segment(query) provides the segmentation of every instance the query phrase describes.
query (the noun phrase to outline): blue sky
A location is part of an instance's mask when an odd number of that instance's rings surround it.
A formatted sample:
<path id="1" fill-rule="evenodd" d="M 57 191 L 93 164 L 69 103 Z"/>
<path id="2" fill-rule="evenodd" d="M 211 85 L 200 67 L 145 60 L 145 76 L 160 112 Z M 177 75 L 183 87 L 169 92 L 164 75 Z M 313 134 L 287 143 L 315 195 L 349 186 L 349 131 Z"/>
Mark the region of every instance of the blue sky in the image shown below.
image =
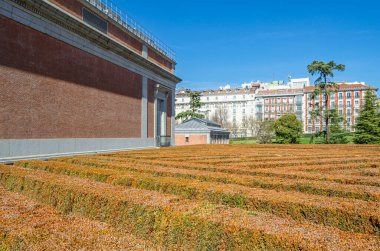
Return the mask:
<path id="1" fill-rule="evenodd" d="M 380 89 L 380 0 L 360 0 L 355 1 L 345 0 L 263 0 L 182 0 L 117 0 L 118 4 L 141 24 L 167 44 L 176 52 L 177 68 L 176 72 L 184 81 L 179 85 L 194 89 L 214 88 L 227 83 L 237 86 L 244 82 L 255 81 L 287 80 L 288 74 L 295 78 L 308 76 L 307 65 L 314 60 L 334 60 L 338 63 L 346 64 L 346 72 L 336 74 L 335 81 L 364 81 Z"/>

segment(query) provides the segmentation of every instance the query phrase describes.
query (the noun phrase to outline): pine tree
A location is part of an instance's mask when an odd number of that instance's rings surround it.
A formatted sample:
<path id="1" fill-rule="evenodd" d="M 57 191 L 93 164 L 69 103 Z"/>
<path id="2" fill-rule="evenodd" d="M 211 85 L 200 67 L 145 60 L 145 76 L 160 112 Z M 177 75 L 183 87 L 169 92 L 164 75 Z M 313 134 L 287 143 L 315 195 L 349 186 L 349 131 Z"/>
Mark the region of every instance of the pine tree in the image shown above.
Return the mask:
<path id="1" fill-rule="evenodd" d="M 193 92 L 187 95 L 190 97 L 190 101 L 189 106 L 190 104 L 190 110 L 185 111 L 180 113 L 176 116 L 176 120 L 181 120 L 179 119 L 186 120 L 190 118 L 204 118 L 204 115 L 200 113 L 199 114 L 199 110 L 202 106 L 201 99 L 201 94 L 198 92 Z"/>
<path id="2" fill-rule="evenodd" d="M 332 109 L 330 110 L 331 120 L 331 124 L 330 128 L 331 132 L 331 136 L 330 143 L 335 144 L 347 144 L 349 140 L 348 140 L 347 136 L 350 135 L 348 131 L 342 128 L 341 124 L 345 122 L 342 116 L 339 115 L 337 109 Z"/>
<path id="3" fill-rule="evenodd" d="M 354 142 L 357 144 L 380 144 L 380 116 L 378 104 L 376 102 L 376 96 L 373 90 L 368 90 L 366 93 L 364 106 L 359 115 L 354 138 Z"/>
<path id="4" fill-rule="evenodd" d="M 323 122 L 325 127 L 325 130 L 324 134 L 326 139 L 327 144 L 331 143 L 330 140 L 330 129 L 331 115 L 328 106 L 330 94 L 337 88 L 337 84 L 329 79 L 334 77 L 334 71 L 344 71 L 346 66 L 342 64 L 338 64 L 333 61 L 326 63 L 322 61 L 314 61 L 308 66 L 308 70 L 311 75 L 317 75 L 318 77 L 315 82 L 315 90 L 312 94 L 312 99 L 315 99 L 316 96 L 322 95 L 324 102 L 324 108 L 320 107 L 316 108 L 313 117 L 320 116 L 322 115 Z"/>

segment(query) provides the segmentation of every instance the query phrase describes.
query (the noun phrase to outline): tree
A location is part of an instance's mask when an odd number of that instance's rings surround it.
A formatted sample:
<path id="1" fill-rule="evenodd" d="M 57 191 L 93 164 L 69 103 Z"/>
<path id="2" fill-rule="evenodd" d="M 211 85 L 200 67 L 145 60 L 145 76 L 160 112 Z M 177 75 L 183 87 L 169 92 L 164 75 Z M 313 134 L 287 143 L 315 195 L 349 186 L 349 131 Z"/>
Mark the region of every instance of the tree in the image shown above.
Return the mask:
<path id="1" fill-rule="evenodd" d="M 255 118 L 254 116 L 250 116 L 247 118 L 243 119 L 242 123 L 242 127 L 246 128 L 250 133 L 251 137 L 255 137 L 257 134 L 258 129 L 259 127 L 259 123 Z"/>
<path id="2" fill-rule="evenodd" d="M 190 110 L 188 110 L 184 112 L 179 113 L 176 117 L 176 121 L 177 120 L 181 119 L 186 120 L 190 118 L 204 118 L 204 115 L 199 113 L 199 109 L 201 108 L 202 104 L 200 100 L 201 99 L 201 95 L 200 92 L 192 92 L 187 95 L 190 97 Z"/>
<path id="3" fill-rule="evenodd" d="M 301 122 L 298 120 L 295 114 L 286 114 L 281 117 L 275 121 L 274 125 L 274 129 L 276 137 L 276 143 L 285 144 L 293 144 L 298 143 L 303 131 Z"/>
<path id="4" fill-rule="evenodd" d="M 247 127 L 250 132 L 252 137 L 255 137 L 257 134 L 258 129 L 259 131 L 260 122 L 255 119 L 255 117 L 251 116 L 246 119 L 246 121 Z"/>
<path id="5" fill-rule="evenodd" d="M 321 95 L 324 99 L 324 106 L 316 108 L 313 117 L 318 116 L 322 117 L 325 127 L 326 143 L 330 144 L 330 132 L 331 112 L 328 105 L 329 103 L 329 99 L 330 95 L 337 87 L 336 83 L 332 82 L 330 78 L 334 78 L 334 71 L 345 71 L 345 65 L 341 64 L 337 64 L 333 61 L 326 63 L 322 61 L 313 61 L 308 67 L 308 71 L 312 76 L 317 75 L 318 77 L 315 82 L 315 90 L 312 95 L 312 99 L 315 99 L 315 97 Z"/>
<path id="6" fill-rule="evenodd" d="M 266 121 L 259 122 L 259 125 L 257 133 L 257 139 L 260 144 L 271 144 L 275 136 L 274 131 L 273 122 L 272 120 L 268 120 Z"/>
<path id="7" fill-rule="evenodd" d="M 339 115 L 337 109 L 333 109 L 330 111 L 331 121 L 331 127 L 330 125 L 331 136 L 330 143 L 335 144 L 347 144 L 348 142 L 347 136 L 349 135 L 349 132 L 342 128 L 341 124 L 345 122 L 342 116 Z"/>
<path id="8" fill-rule="evenodd" d="M 220 125 L 224 128 L 228 128 L 230 127 L 230 123 L 228 121 L 228 110 L 224 107 L 218 107 L 214 112 L 211 117 L 211 120 Z"/>
<path id="9" fill-rule="evenodd" d="M 376 101 L 376 96 L 373 90 L 367 90 L 365 97 L 365 102 L 364 106 L 359 115 L 355 133 L 354 138 L 354 142 L 357 144 L 380 144 L 380 117 L 379 106 Z"/>

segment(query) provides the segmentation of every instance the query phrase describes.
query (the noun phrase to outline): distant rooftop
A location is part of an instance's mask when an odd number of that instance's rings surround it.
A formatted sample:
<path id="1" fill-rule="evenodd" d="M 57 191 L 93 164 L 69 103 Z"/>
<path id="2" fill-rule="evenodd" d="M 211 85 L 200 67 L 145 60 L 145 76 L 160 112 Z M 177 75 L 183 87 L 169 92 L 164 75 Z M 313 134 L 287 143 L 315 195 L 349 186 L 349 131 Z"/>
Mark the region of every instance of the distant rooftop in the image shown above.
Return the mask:
<path id="1" fill-rule="evenodd" d="M 116 4 L 111 0 L 84 0 L 102 12 L 121 25 L 133 34 L 135 35 L 152 47 L 170 59 L 175 61 L 175 54 L 173 50 L 172 50 L 166 45 L 153 35 L 147 30 L 139 24 L 125 12 L 118 8 Z"/>
<path id="2" fill-rule="evenodd" d="M 218 124 L 212 121 L 205 119 L 195 118 L 191 118 L 176 126 L 175 129 L 176 132 L 190 132 L 194 131 L 199 132 L 216 132 L 229 133 L 228 129 L 223 128 Z"/>

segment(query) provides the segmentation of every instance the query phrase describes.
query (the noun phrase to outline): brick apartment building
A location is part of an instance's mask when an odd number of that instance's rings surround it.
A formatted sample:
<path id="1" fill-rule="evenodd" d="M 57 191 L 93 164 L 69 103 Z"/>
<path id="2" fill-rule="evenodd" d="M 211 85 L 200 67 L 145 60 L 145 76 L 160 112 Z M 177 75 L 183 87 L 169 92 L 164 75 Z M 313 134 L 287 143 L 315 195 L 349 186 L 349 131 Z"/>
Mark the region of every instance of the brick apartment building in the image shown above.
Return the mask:
<path id="1" fill-rule="evenodd" d="M 259 120 L 274 120 L 279 118 L 283 115 L 289 113 L 297 114 L 297 118 L 303 122 L 303 128 L 305 133 L 309 134 L 324 130 L 322 117 L 312 118 L 310 113 L 318 107 L 324 106 L 324 101 L 322 95 L 316 97 L 312 100 L 311 96 L 316 87 L 313 86 L 308 86 L 304 88 L 269 90 L 259 90 L 256 94 L 256 118 Z M 331 108 L 337 108 L 339 115 L 343 117 L 344 121 L 341 125 L 347 130 L 353 132 L 359 115 L 360 110 L 363 106 L 365 93 L 368 89 L 373 88 L 363 83 L 354 82 L 352 83 L 338 83 L 338 87 L 330 96 L 328 106 Z"/>
<path id="2" fill-rule="evenodd" d="M 45 157 L 77 153 L 95 152 L 160 146 L 162 144 L 174 144 L 174 110 L 175 86 L 180 80 L 174 73 L 176 63 L 172 53 L 157 39 L 152 36 L 107 1 L 99 0 L 0 0 L 0 163 L 21 158 Z"/>

